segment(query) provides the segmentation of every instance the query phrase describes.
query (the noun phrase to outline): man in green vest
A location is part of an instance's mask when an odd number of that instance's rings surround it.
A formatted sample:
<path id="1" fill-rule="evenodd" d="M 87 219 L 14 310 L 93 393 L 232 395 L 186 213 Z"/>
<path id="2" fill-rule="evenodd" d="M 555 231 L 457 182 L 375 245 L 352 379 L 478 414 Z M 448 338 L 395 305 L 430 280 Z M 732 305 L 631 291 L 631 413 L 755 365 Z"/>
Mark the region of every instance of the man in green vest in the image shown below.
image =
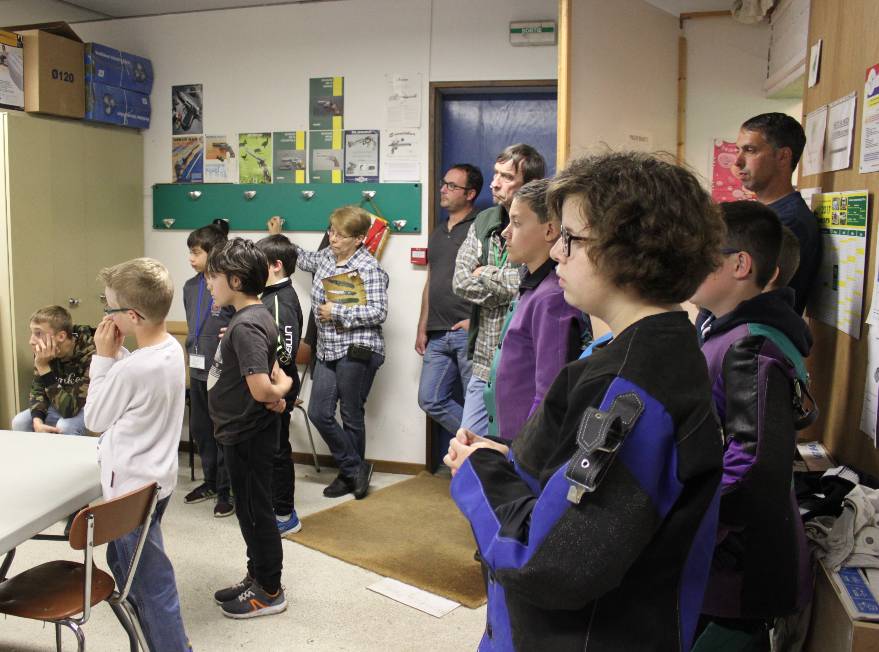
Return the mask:
<path id="1" fill-rule="evenodd" d="M 468 354 L 472 361 L 472 375 L 466 391 L 461 427 L 480 435 L 487 434 L 489 419 L 483 399 L 483 391 L 488 380 L 493 355 L 497 345 L 508 305 L 517 296 L 520 279 L 519 265 L 508 264 L 504 238 L 500 235 L 509 222 L 509 209 L 516 191 L 527 182 L 545 177 L 545 159 L 529 144 L 516 144 L 508 147 L 499 154 L 494 165 L 494 173 L 490 188 L 495 206 L 481 212 L 476 218 L 458 252 L 452 284 L 454 293 L 472 302 Z"/>

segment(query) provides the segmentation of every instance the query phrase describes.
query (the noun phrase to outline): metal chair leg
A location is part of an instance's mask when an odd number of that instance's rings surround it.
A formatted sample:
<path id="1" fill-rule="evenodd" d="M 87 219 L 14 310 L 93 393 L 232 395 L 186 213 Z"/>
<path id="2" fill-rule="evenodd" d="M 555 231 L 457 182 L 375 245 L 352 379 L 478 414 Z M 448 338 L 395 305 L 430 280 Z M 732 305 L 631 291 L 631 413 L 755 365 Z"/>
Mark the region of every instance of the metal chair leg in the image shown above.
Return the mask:
<path id="1" fill-rule="evenodd" d="M 148 652 L 150 648 L 147 643 L 141 627 L 136 607 L 127 599 L 121 603 L 121 604 L 129 618 L 129 620 L 135 632 L 136 636 L 141 648 L 144 652 Z"/>
<path id="2" fill-rule="evenodd" d="M 61 626 L 59 622 L 54 623 L 55 627 L 56 641 L 56 652 L 62 652 L 61 631 Z"/>
<path id="3" fill-rule="evenodd" d="M 118 603 L 112 601 L 108 601 L 112 610 L 125 630 L 129 638 L 130 652 L 139 652 L 137 634 L 125 609 L 125 608 Z"/>
<path id="4" fill-rule="evenodd" d="M 71 630 L 75 635 L 77 639 L 77 652 L 85 652 L 86 647 L 85 642 L 85 638 L 83 630 L 76 623 L 69 620 L 63 620 L 55 623 L 56 625 L 56 644 L 58 652 L 61 652 L 61 633 L 60 626 L 63 625 Z"/>
<path id="5" fill-rule="evenodd" d="M 306 411 L 301 405 L 297 405 L 296 408 L 301 411 L 303 416 L 306 427 L 314 462 L 314 468 L 319 474 L 321 470 L 319 464 L 315 446 L 309 420 Z"/>
<path id="6" fill-rule="evenodd" d="M 0 567 L 0 582 L 4 581 L 7 577 L 7 574 L 15 556 L 15 548 L 8 551 Z"/>

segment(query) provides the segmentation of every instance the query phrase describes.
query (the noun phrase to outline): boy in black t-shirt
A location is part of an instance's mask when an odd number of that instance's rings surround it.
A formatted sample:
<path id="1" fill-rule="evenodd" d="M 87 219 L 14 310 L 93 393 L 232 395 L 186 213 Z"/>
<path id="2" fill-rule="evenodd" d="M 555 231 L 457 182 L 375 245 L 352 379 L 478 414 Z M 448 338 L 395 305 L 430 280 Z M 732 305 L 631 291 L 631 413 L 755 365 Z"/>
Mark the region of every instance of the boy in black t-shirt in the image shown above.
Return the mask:
<path id="1" fill-rule="evenodd" d="M 226 617 L 247 618 L 278 613 L 286 609 L 285 595 L 280 583 L 283 552 L 271 502 L 271 483 L 273 456 L 277 446 L 279 421 L 276 413 L 284 411 L 286 397 L 293 385 L 292 379 L 279 368 L 276 357 L 278 334 L 273 317 L 257 298 L 265 288 L 268 266 L 267 258 L 252 241 L 236 238 L 210 253 L 207 268 L 208 284 L 215 303 L 220 306 L 233 306 L 236 311 L 218 348 L 208 378 L 209 411 L 215 426 L 215 437 L 223 448 L 237 507 L 236 513 L 247 550 L 247 576 L 236 585 L 217 591 L 214 596 Z"/>
<path id="2" fill-rule="evenodd" d="M 298 296 L 289 278 L 296 269 L 297 251 L 286 235 L 275 234 L 258 240 L 257 247 L 266 255 L 268 262 L 268 280 L 261 298 L 262 302 L 272 315 L 279 332 L 276 348 L 279 365 L 283 371 L 293 379 L 293 389 L 285 396 L 286 406 L 280 416 L 279 445 L 274 457 L 272 484 L 272 503 L 280 533 L 295 533 L 301 530 L 301 523 L 296 513 L 294 504 L 295 476 L 289 432 L 291 416 L 300 387 L 296 366 L 296 357 L 303 325 L 303 316 Z M 276 216 L 271 220 L 280 220 Z"/>

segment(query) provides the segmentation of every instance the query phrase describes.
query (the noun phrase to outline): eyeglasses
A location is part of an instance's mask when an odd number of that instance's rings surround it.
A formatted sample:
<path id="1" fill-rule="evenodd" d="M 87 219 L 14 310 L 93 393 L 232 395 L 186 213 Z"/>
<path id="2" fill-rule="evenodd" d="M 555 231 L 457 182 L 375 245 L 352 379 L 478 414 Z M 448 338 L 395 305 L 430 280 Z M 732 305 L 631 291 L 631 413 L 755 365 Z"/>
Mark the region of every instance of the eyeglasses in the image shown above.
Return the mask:
<path id="1" fill-rule="evenodd" d="M 736 248 L 722 248 L 721 250 L 721 254 L 724 255 L 729 255 L 738 253 L 743 250 Z"/>
<path id="2" fill-rule="evenodd" d="M 574 241 L 586 242 L 592 239 L 587 237 L 573 235 L 563 226 L 561 226 L 560 235 L 563 245 L 564 254 L 566 258 L 571 256 L 571 249 L 573 240 Z"/>
<path id="3" fill-rule="evenodd" d="M 135 315 L 142 320 L 145 319 L 139 312 L 131 308 L 123 307 L 116 308 L 104 307 L 103 309 L 103 313 L 108 316 L 115 313 L 120 313 L 130 311 L 134 312 Z"/>
<path id="4" fill-rule="evenodd" d="M 452 182 L 442 179 L 441 182 L 440 187 L 446 187 L 448 190 L 453 192 L 458 190 L 462 190 L 466 191 L 472 189 L 471 187 L 461 186 Z"/>
<path id="5" fill-rule="evenodd" d="M 332 240 L 332 238 L 343 239 L 353 238 L 355 236 L 347 235 L 343 234 L 336 231 L 331 227 L 328 231 L 328 235 Z"/>

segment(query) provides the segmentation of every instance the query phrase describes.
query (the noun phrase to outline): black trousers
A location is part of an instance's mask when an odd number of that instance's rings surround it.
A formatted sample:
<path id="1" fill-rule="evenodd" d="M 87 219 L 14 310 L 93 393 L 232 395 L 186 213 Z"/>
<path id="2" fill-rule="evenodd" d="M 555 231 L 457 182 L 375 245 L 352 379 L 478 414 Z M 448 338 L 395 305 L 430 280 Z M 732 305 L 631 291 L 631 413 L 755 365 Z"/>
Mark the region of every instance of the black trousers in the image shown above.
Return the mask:
<path id="1" fill-rule="evenodd" d="M 280 586 L 283 555 L 280 536 L 272 507 L 272 493 L 271 484 L 273 461 L 277 449 L 279 420 L 272 419 L 271 425 L 261 430 L 254 431 L 246 441 L 236 444 L 224 445 L 225 458 L 236 503 L 236 514 L 246 547 L 248 573 L 269 593 L 275 593 Z"/>
<path id="2" fill-rule="evenodd" d="M 294 510 L 295 476 L 289 430 L 291 418 L 291 413 L 287 411 L 280 415 L 280 425 L 277 450 L 274 457 L 272 480 L 272 501 L 275 514 L 280 515 L 288 515 Z"/>
<path id="3" fill-rule="evenodd" d="M 217 443 L 214 437 L 214 426 L 209 414 L 208 405 L 207 385 L 206 381 L 190 378 L 190 395 L 189 428 L 192 440 L 196 443 L 201 461 L 205 485 L 227 499 L 229 495 L 229 475 L 224 462 L 223 447 Z"/>

